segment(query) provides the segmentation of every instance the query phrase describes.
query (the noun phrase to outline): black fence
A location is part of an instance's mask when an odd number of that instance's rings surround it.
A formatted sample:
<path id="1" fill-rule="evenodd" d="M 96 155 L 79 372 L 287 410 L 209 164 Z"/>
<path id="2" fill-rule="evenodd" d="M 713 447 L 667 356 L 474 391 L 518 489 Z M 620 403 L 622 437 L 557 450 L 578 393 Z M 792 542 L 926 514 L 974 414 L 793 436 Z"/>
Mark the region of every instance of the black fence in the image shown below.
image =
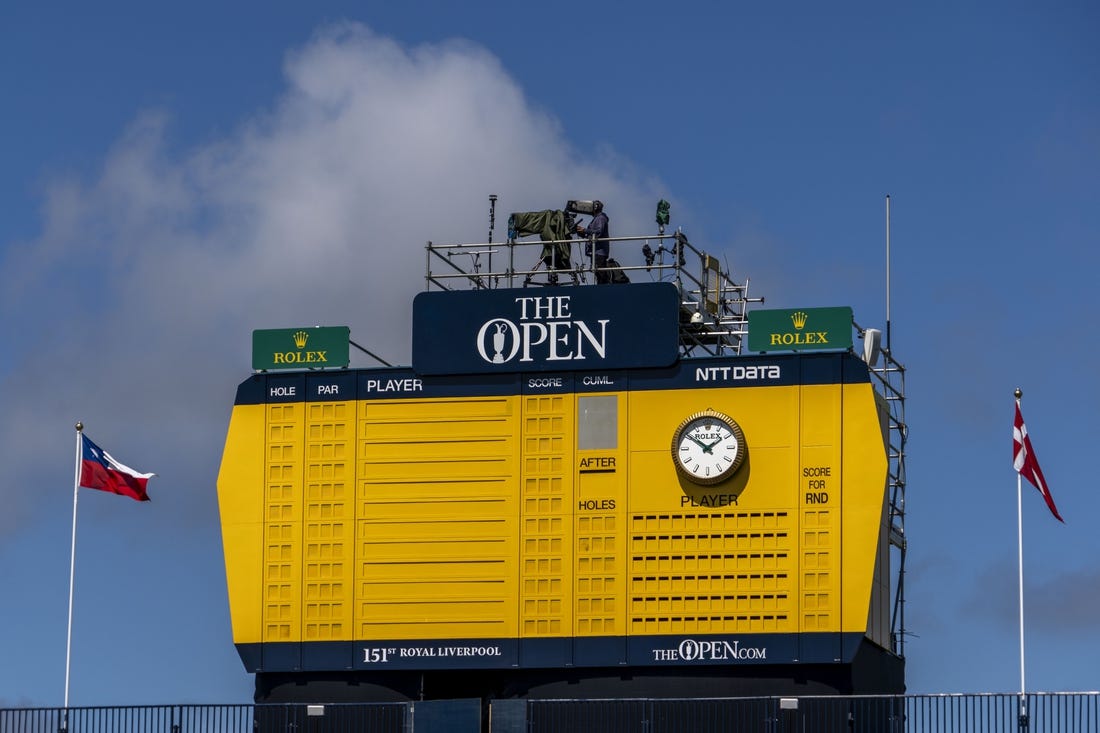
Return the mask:
<path id="1" fill-rule="evenodd" d="M 1100 731 L 1100 692 L 1071 693 L 987 694 L 773 698 L 562 700 L 498 700 L 487 704 L 478 699 L 382 703 L 223 705 L 190 705 L 0 709 L 0 733 L 233 733 L 291 731 L 295 733 L 639 733 L 726 733 L 732 731 L 840 733 L 1043 733 Z"/>
<path id="2" fill-rule="evenodd" d="M 957 695 L 766 698 L 675 700 L 618 700 L 596 701 L 563 700 L 527 701 L 527 733 L 554 733 L 572 731 L 605 731 L 609 733 L 724 733 L 730 731 L 760 731 L 766 733 L 1009 733 L 1100 732 L 1100 692 L 1028 694 L 1024 699 L 1012 694 L 961 694 Z"/>

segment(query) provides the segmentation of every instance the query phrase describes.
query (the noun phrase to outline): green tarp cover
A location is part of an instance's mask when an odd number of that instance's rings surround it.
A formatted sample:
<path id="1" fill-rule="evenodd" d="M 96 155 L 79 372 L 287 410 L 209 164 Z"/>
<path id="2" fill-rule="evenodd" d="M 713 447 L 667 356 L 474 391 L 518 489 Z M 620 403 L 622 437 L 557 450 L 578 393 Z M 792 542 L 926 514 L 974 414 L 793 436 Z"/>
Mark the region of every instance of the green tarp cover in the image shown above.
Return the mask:
<path id="1" fill-rule="evenodd" d="M 511 214 L 509 221 L 509 230 L 517 237 L 539 234 L 541 241 L 570 240 L 573 234 L 568 230 L 566 213 L 561 210 L 544 210 L 529 212 L 516 212 Z M 570 267 L 570 242 L 562 241 L 558 244 L 544 246 L 541 258 L 550 266 L 556 255 L 556 270 Z"/>

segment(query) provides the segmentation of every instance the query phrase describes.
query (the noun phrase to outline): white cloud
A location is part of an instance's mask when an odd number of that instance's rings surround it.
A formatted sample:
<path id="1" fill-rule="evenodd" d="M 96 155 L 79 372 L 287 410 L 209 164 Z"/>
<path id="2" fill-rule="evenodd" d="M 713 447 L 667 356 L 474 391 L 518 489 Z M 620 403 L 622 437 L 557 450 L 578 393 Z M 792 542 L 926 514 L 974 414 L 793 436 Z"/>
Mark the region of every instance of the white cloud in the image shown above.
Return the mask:
<path id="1" fill-rule="evenodd" d="M 568 198 L 603 198 L 617 234 L 648 230 L 659 186 L 611 154 L 588 164 L 570 144 L 555 118 L 533 105 L 492 55 L 461 41 L 408 49 L 357 24 L 328 26 L 286 60 L 286 91 L 266 110 L 255 112 L 229 136 L 181 151 L 171 145 L 171 119 L 161 111 L 145 114 L 120 136 L 94 181 L 57 180 L 50 186 L 38 239 L 8 247 L 0 273 L 2 322 L 16 324 L 20 343 L 0 384 L 0 458 L 7 467 L 0 491 L 6 510 L 0 533 L 21 522 L 38 503 L 24 485 L 44 469 L 58 487 L 70 482 L 71 424 L 82 418 L 91 436 L 134 466 L 161 474 L 151 489 L 209 521 L 213 483 L 235 385 L 248 375 L 251 329 L 320 324 L 352 326 L 352 338 L 394 363 L 409 362 L 411 299 L 423 286 L 425 241 L 482 241 L 487 237 L 488 193 L 498 194 L 497 237 L 503 240 L 508 212 L 561 207 Z"/>

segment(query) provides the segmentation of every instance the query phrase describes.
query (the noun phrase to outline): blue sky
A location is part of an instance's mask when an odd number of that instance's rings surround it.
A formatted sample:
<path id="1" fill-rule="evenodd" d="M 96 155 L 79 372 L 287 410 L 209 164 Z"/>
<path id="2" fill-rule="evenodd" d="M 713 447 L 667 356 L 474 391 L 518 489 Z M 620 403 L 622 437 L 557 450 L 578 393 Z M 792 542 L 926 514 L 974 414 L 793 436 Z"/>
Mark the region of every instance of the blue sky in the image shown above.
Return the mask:
<path id="1" fill-rule="evenodd" d="M 908 367 L 908 684 L 911 692 L 1015 691 L 1018 687 L 1015 476 L 1011 468 L 1012 390 L 1019 385 L 1034 445 L 1066 524 L 1055 522 L 1030 486 L 1023 495 L 1028 689 L 1096 690 L 1100 640 L 1100 575 L 1093 519 L 1100 510 L 1090 455 L 1100 403 L 1095 288 L 1100 230 L 1100 13 L 1095 3 L 847 4 L 678 2 L 526 8 L 509 4 L 323 2 L 7 5 L 0 12 L 0 88 L 3 92 L 0 242 L 0 464 L 0 649 L 0 706 L 62 704 L 72 498 L 73 424 L 82 419 L 91 438 L 134 468 L 156 472 L 148 505 L 86 490 L 80 494 L 71 688 L 72 705 L 244 702 L 253 690 L 231 644 L 214 485 L 235 388 L 250 372 L 250 330 L 308 323 L 348 324 L 353 338 L 394 363 L 409 363 L 411 297 L 422 288 L 424 241 L 483 241 L 489 193 L 499 194 L 498 213 L 558 207 L 568 198 L 602 198 L 617 235 L 650 233 L 656 199 L 672 201 L 672 221 L 776 307 L 850 305 L 863 326 L 885 322 L 885 196 L 892 201 L 891 323 L 894 352 Z"/>

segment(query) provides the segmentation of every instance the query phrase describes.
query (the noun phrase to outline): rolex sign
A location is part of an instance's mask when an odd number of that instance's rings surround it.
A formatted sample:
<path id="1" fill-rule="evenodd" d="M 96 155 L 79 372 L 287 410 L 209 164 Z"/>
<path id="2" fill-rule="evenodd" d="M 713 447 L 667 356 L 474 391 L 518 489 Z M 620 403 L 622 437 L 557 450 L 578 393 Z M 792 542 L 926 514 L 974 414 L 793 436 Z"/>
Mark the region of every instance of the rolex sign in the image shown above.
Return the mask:
<path id="1" fill-rule="evenodd" d="M 853 316 L 851 307 L 830 307 L 786 310 L 755 310 L 748 313 L 749 351 L 758 352 L 825 350 L 844 350 L 852 347 Z"/>
<path id="2" fill-rule="evenodd" d="M 253 330 L 253 341 L 252 368 L 256 371 L 293 369 L 346 368 L 349 364 L 350 328 L 345 327 L 317 327 L 309 328 Z"/>

